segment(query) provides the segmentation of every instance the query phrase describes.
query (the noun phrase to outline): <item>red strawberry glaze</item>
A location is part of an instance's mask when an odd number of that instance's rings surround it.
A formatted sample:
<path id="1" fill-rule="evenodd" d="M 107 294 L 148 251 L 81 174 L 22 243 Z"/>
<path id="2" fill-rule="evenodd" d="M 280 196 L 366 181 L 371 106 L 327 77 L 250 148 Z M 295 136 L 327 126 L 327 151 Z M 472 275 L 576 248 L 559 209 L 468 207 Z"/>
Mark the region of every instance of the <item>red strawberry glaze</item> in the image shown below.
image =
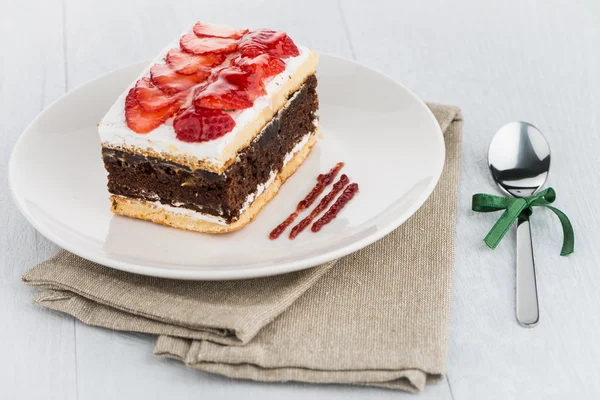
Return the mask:
<path id="1" fill-rule="evenodd" d="M 324 190 L 327 186 L 333 182 L 339 171 L 343 168 L 344 164 L 343 162 L 339 162 L 326 174 L 320 174 L 317 178 L 318 182 L 308 195 L 298 204 L 298 208 L 302 210 L 308 208 Z"/>
<path id="2" fill-rule="evenodd" d="M 217 25 L 198 22 L 193 29 L 194 33 L 182 35 L 179 48 L 170 49 L 165 58 L 165 64 L 159 63 L 150 67 L 150 77 L 141 78 L 126 98 L 126 116 L 128 127 L 138 133 L 146 133 L 159 126 L 181 109 L 173 124 L 177 137 L 185 141 L 201 141 L 212 140 L 231 131 L 235 125 L 235 121 L 222 111 L 240 110 L 252 107 L 256 98 L 266 94 L 265 83 L 285 70 L 284 58 L 299 55 L 298 49 L 291 39 L 284 33 L 267 30 L 237 30 L 225 25 Z M 215 117 L 208 110 L 218 111 L 220 123 L 210 123 Z"/>
<path id="3" fill-rule="evenodd" d="M 233 110 L 243 109 L 252 107 L 255 98 L 265 93 L 264 87 L 259 76 L 244 71 L 235 67 L 226 67 L 219 72 L 215 80 L 206 85 L 198 87 L 194 94 L 194 106 L 216 109 Z"/>
<path id="4" fill-rule="evenodd" d="M 206 108 L 222 110 L 235 110 L 244 109 L 252 107 L 253 103 L 246 91 L 238 90 L 236 86 L 230 84 L 222 79 L 220 79 L 213 84 L 203 87 L 197 88 L 194 94 L 194 98 L 193 103 L 196 108 Z"/>
<path id="5" fill-rule="evenodd" d="M 324 211 L 326 207 L 330 204 L 340 191 L 349 183 L 349 179 L 347 175 L 343 174 L 337 182 L 333 185 L 332 190 L 328 194 L 323 197 L 319 203 L 311 212 L 311 213 L 295 226 L 292 229 L 289 236 L 290 239 L 293 239 L 307 227 L 320 213 Z"/>
<path id="6" fill-rule="evenodd" d="M 317 232 L 322 229 L 323 226 L 331 222 L 343 208 L 355 195 L 358 192 L 359 188 L 357 183 L 350 183 L 336 201 L 327 211 L 323 216 L 312 225 L 311 230 L 313 232 Z"/>
<path id="7" fill-rule="evenodd" d="M 299 214 L 298 210 L 293 212 L 293 213 L 288 216 L 285 220 L 272 231 L 271 232 L 269 236 L 270 239 L 273 240 L 277 239 L 285 230 L 295 219 Z"/>
<path id="8" fill-rule="evenodd" d="M 317 179 L 317 183 L 304 199 L 299 202 L 295 211 L 291 214 L 279 225 L 270 233 L 269 238 L 272 240 L 277 239 L 294 220 L 298 216 L 300 212 L 311 206 L 316 199 L 333 180 L 344 166 L 344 162 L 339 162 L 327 173 L 318 175 Z"/>

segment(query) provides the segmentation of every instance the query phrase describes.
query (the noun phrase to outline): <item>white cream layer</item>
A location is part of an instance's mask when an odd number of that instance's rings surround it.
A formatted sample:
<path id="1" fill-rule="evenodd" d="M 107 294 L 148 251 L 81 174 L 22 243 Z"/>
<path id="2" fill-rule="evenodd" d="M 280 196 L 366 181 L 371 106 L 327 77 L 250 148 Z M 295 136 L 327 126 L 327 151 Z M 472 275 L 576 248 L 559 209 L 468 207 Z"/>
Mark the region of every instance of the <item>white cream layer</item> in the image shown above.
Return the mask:
<path id="1" fill-rule="evenodd" d="M 272 108 L 271 99 L 296 71 L 301 66 L 308 60 L 311 52 L 307 47 L 298 46 L 300 54 L 296 57 L 285 59 L 286 68 L 283 72 L 273 78 L 266 86 L 266 95 L 260 97 L 255 100 L 252 108 L 231 112 L 236 124 L 233 130 L 220 138 L 210 141 L 198 143 L 189 143 L 178 140 L 172 126 L 172 119 L 147 134 L 137 134 L 128 128 L 125 118 L 125 98 L 135 82 L 119 97 L 101 121 L 98 127 L 101 142 L 107 147 L 130 147 L 162 153 L 191 156 L 218 166 L 223 165 L 228 161 L 223 159 L 222 155 L 227 146 L 234 142 L 238 134 L 251 122 L 266 108 Z M 135 81 L 143 77 L 149 77 L 149 71 L 151 66 L 157 63 L 164 63 L 164 58 L 170 49 L 179 46 L 179 38 L 164 49 L 159 55 L 140 75 Z M 191 28 L 182 34 L 192 32 Z"/>
<path id="2" fill-rule="evenodd" d="M 181 214 L 195 220 L 205 221 L 218 224 L 224 226 L 228 225 L 224 218 L 207 214 L 197 211 L 179 207 L 163 204 L 157 201 L 154 202 L 146 201 L 147 203 L 151 204 L 155 207 L 173 213 Z M 262 194 L 275 180 L 277 173 L 276 171 L 271 171 L 269 179 L 265 183 L 258 185 L 256 191 L 248 196 L 240 211 L 240 214 L 250 207 L 256 198 Z M 313 132 L 312 132 L 305 135 L 285 157 L 283 165 L 284 166 L 305 146 Z M 318 121 L 315 121 L 315 127 L 318 127 Z"/>

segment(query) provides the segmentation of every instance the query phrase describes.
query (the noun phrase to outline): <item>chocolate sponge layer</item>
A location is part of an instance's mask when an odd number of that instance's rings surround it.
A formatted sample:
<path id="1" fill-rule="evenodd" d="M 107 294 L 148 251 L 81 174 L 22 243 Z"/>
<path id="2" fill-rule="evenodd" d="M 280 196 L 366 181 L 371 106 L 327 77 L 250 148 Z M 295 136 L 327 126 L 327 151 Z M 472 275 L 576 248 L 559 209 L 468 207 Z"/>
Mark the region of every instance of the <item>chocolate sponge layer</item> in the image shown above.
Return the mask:
<path id="1" fill-rule="evenodd" d="M 105 166 L 108 172 L 108 190 L 113 194 L 159 202 L 168 205 L 173 205 L 221 217 L 228 223 L 237 220 L 241 208 L 249 195 L 255 192 L 258 186 L 268 180 L 272 170 L 276 173 L 282 168 L 284 158 L 306 134 L 315 130 L 314 122 L 318 108 L 318 99 L 316 91 L 317 78 L 313 75 L 308 78 L 300 89 L 290 96 L 291 100 L 286 107 L 279 111 L 249 146 L 239 152 L 237 160 L 221 174 L 199 169 L 193 170 L 186 166 L 161 159 L 109 148 L 103 148 L 102 153 Z"/>

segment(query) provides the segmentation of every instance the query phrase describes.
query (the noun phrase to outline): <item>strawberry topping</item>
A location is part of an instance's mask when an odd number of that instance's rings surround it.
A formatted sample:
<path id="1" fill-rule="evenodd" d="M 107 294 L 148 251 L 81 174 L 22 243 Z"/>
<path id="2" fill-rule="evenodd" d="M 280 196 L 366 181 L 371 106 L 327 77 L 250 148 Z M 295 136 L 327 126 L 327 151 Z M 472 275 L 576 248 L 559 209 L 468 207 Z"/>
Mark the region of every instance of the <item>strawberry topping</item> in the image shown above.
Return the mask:
<path id="1" fill-rule="evenodd" d="M 166 62 L 172 69 L 178 73 L 188 75 L 196 73 L 201 69 L 213 67 L 219 65 L 225 60 L 226 56 L 222 54 L 215 54 L 209 53 L 202 55 L 191 54 L 183 51 L 177 48 L 174 48 L 169 51 L 166 57 Z"/>
<path id="2" fill-rule="evenodd" d="M 260 76 L 260 79 L 265 79 L 277 75 L 285 70 L 285 63 L 280 58 L 266 54 L 262 54 L 254 58 L 244 57 L 240 57 L 235 60 L 234 63 L 243 70 Z"/>
<path id="3" fill-rule="evenodd" d="M 223 111 L 244 109 L 252 107 L 256 98 L 266 94 L 265 85 L 273 77 L 285 71 L 286 65 L 283 59 L 299 55 L 299 50 L 287 34 L 265 29 L 253 31 L 235 29 L 226 25 L 217 25 L 198 22 L 193 26 L 193 32 L 180 37 L 180 48 L 172 48 L 165 57 L 166 64 L 156 64 L 151 67 L 149 77 L 143 77 L 136 82 L 135 87 L 128 92 L 125 103 L 126 122 L 130 129 L 138 133 L 148 133 L 175 115 L 173 126 L 178 139 L 189 142 L 201 142 L 215 139 L 224 135 L 234 128 L 235 122 L 231 115 Z M 188 103 L 191 95 L 192 103 Z"/>
<path id="4" fill-rule="evenodd" d="M 210 73 L 208 69 L 199 69 L 196 73 L 189 75 L 180 74 L 175 71 L 167 64 L 156 64 L 150 68 L 150 72 L 151 80 L 159 89 L 168 94 L 174 94 L 185 90 L 193 86 L 206 80 Z"/>
<path id="5" fill-rule="evenodd" d="M 242 39 L 239 46 L 241 54 L 248 57 L 255 57 L 265 53 L 282 58 L 285 58 L 299 55 L 299 50 L 292 40 L 287 34 L 266 29 L 260 29 L 246 34 Z"/>
<path id="6" fill-rule="evenodd" d="M 212 140 L 222 136 L 234 129 L 235 123 L 231 116 L 219 110 L 203 108 L 188 109 L 175 118 L 173 125 L 177 138 L 183 141 L 190 142 L 202 142 Z"/>
<path id="7" fill-rule="evenodd" d="M 142 108 L 147 111 L 155 111 L 166 107 L 174 103 L 178 100 L 178 96 L 174 95 L 168 95 L 153 84 L 149 78 L 144 77 L 137 81 L 134 89 L 134 94 L 136 99 Z"/>
<path id="8" fill-rule="evenodd" d="M 253 103 L 248 93 L 242 90 L 230 89 L 225 90 L 217 89 L 211 85 L 206 89 L 197 91 L 194 96 L 194 104 L 196 108 L 207 108 L 221 110 L 238 110 L 252 107 Z M 223 87 L 220 83 L 218 87 Z"/>
<path id="9" fill-rule="evenodd" d="M 252 73 L 237 67 L 230 67 L 220 71 L 219 78 L 222 78 L 231 84 L 236 86 L 238 90 L 247 92 L 252 101 L 257 97 L 266 94 L 264 86 L 263 76 L 259 73 Z"/>
<path id="10" fill-rule="evenodd" d="M 259 96 L 265 94 L 264 86 L 259 75 L 247 72 L 237 67 L 227 67 L 220 71 L 215 81 L 203 86 L 197 88 L 194 94 L 194 105 L 198 108 L 204 107 L 205 108 L 229 110 L 237 110 L 252 107 L 254 99 Z"/>
<path id="11" fill-rule="evenodd" d="M 240 39 L 244 34 L 248 33 L 248 29 L 241 30 L 237 30 L 227 25 L 222 25 L 197 22 L 193 28 L 194 33 L 199 37 L 212 37 L 227 38 Z"/>
<path id="12" fill-rule="evenodd" d="M 208 53 L 229 53 L 235 51 L 238 45 L 238 40 L 236 39 L 211 37 L 204 37 L 200 38 L 193 34 L 186 34 L 180 38 L 180 45 L 182 50 L 189 53 L 200 55 Z"/>
<path id="13" fill-rule="evenodd" d="M 178 102 L 176 102 L 166 107 L 153 111 L 148 111 L 144 110 L 136 98 L 135 92 L 135 88 L 129 91 L 125 101 L 125 113 L 127 126 L 134 131 L 141 134 L 150 132 L 162 124 L 170 117 L 176 113 L 180 106 Z"/>

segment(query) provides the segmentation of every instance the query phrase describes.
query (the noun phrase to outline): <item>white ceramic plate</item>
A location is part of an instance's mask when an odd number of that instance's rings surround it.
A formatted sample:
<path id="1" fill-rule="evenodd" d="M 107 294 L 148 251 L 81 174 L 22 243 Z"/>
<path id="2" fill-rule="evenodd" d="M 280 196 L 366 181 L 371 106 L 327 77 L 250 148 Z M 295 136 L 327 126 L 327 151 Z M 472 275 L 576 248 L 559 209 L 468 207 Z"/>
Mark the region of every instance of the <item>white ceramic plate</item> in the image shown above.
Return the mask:
<path id="1" fill-rule="evenodd" d="M 251 224 L 239 231 L 223 235 L 193 233 L 114 215 L 109 210 L 110 205 L 96 124 L 114 101 L 147 64 L 139 63 L 106 74 L 68 93 L 45 110 L 27 127 L 15 146 L 10 160 L 9 179 L 14 198 L 20 210 L 32 225 L 51 241 L 77 255 L 107 266 L 135 273 L 170 278 L 206 280 L 239 279 L 279 274 L 314 266 L 356 251 L 383 237 L 408 219 L 427 199 L 437 183 L 444 164 L 445 151 L 442 133 L 433 115 L 423 102 L 406 88 L 380 73 L 356 63 L 322 54 L 318 70 L 321 125 L 324 135 L 304 164 Z M 292 241 L 285 234 L 275 241 L 268 240 L 268 233 L 285 218 L 312 187 L 318 174 L 328 170 L 338 161 L 346 162 L 343 172 L 360 185 L 360 191 L 334 221 L 315 234 L 308 229 Z"/>

